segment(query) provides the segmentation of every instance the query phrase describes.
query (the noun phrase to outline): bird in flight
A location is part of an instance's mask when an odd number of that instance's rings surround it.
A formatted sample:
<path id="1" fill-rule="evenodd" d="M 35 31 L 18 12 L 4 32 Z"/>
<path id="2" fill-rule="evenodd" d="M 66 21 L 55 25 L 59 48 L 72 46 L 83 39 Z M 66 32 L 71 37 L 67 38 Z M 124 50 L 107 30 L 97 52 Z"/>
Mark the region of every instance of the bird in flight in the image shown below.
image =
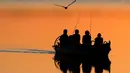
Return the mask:
<path id="1" fill-rule="evenodd" d="M 66 6 L 55 4 L 53 5 L 57 6 L 62 7 L 66 9 L 75 2 L 77 1 L 75 0 Z"/>

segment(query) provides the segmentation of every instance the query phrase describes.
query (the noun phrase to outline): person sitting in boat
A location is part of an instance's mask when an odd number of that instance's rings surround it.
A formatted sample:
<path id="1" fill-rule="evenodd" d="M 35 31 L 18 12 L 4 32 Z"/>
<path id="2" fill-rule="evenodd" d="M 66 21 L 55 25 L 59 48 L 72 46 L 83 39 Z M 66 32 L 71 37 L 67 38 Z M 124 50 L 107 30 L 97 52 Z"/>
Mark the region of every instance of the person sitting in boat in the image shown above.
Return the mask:
<path id="1" fill-rule="evenodd" d="M 85 34 L 82 39 L 82 43 L 84 47 L 87 46 L 85 47 L 90 47 L 91 45 L 91 36 L 88 30 L 87 31 L 86 29 Z"/>
<path id="2" fill-rule="evenodd" d="M 75 47 L 79 45 L 80 45 L 80 37 L 79 30 L 77 28 L 75 31 L 75 34 L 73 34 L 72 39 L 73 39 L 73 43 Z"/>
<path id="3" fill-rule="evenodd" d="M 69 58 L 70 66 L 70 71 L 73 73 L 80 73 L 81 57 L 80 59 L 81 55 L 79 54 L 80 50 L 80 36 L 79 31 L 80 30 L 76 29 L 74 34 L 69 37 L 71 42 L 71 46 L 70 44 L 71 48 L 69 49 L 72 49 L 69 55 L 67 55 L 71 58 Z"/>
<path id="4" fill-rule="evenodd" d="M 60 47 L 63 48 L 61 47 L 66 47 L 68 43 L 68 38 L 67 29 L 65 29 L 64 28 L 63 33 L 60 37 L 59 39 L 60 41 Z"/>
<path id="5" fill-rule="evenodd" d="M 97 37 L 95 39 L 95 43 L 94 44 L 95 46 L 100 45 L 104 44 L 103 43 L 103 39 L 101 35 L 101 33 L 98 33 Z"/>

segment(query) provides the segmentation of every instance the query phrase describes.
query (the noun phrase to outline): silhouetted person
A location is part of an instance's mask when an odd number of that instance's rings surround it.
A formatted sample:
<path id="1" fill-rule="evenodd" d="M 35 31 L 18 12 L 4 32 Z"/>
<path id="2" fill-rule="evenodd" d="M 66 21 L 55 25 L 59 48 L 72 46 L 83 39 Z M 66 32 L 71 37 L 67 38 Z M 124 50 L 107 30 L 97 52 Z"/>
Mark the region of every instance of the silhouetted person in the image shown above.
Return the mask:
<path id="1" fill-rule="evenodd" d="M 72 73 L 80 73 L 80 63 L 81 65 L 80 61 L 79 57 L 80 58 L 79 54 L 72 54 L 71 57 L 72 55 L 71 60 L 72 60 L 71 63 L 71 69 Z M 73 51 L 72 53 L 78 52 L 80 44 L 80 36 L 78 28 L 77 30 L 76 28 L 75 32 L 71 37 L 72 41 L 72 45 Z"/>
<path id="2" fill-rule="evenodd" d="M 95 44 L 94 42 L 95 50 L 93 51 L 94 57 L 95 61 L 94 59 L 95 71 L 97 73 L 103 73 L 102 62 L 103 64 L 103 54 L 104 56 L 103 52 L 103 48 L 104 50 L 103 45 L 103 38 L 101 37 L 101 33 L 98 33 L 97 37 L 95 39 Z"/>
<path id="3" fill-rule="evenodd" d="M 61 34 L 59 41 L 60 39 L 60 47 L 66 47 L 68 43 L 68 38 L 67 29 L 64 29 L 62 36 Z"/>
<path id="4" fill-rule="evenodd" d="M 85 34 L 82 39 L 82 44 L 85 46 L 89 46 L 90 48 L 91 44 L 91 36 L 88 30 L 87 31 L 86 29 Z"/>
<path id="5" fill-rule="evenodd" d="M 101 33 L 98 33 L 97 37 L 95 39 L 95 43 L 94 44 L 95 46 L 100 45 L 104 44 L 103 43 L 103 38 L 101 37 Z"/>
<path id="6" fill-rule="evenodd" d="M 61 50 L 58 54 L 60 58 L 60 65 L 59 63 L 60 67 L 60 68 L 63 73 L 67 73 L 69 63 L 68 65 L 68 63 L 65 59 L 65 55 L 66 56 L 63 52 L 65 48 L 66 50 L 68 43 L 68 38 L 67 29 L 65 29 L 64 28 L 63 33 L 60 37 L 59 39 L 60 43 L 60 48 L 62 51 L 61 53 Z"/>
<path id="7" fill-rule="evenodd" d="M 73 38 L 73 41 L 74 45 L 79 45 L 80 43 L 80 36 L 78 28 L 77 30 L 76 28 L 75 33 L 72 38 Z"/>
<path id="8" fill-rule="evenodd" d="M 88 30 L 87 31 L 86 29 L 85 34 L 82 39 L 83 51 L 84 55 L 82 55 L 82 65 L 83 73 L 90 73 L 91 71 L 92 66 L 91 63 L 91 36 Z"/>

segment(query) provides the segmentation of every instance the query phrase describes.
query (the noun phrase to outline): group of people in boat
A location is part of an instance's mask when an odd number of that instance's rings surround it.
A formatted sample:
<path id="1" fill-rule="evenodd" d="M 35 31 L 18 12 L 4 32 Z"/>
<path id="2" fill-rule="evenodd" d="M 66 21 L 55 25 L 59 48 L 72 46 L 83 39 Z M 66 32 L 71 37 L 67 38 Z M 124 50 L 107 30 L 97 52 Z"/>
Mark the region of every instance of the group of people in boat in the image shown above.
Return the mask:
<path id="1" fill-rule="evenodd" d="M 67 31 L 67 29 L 64 29 L 62 36 L 61 34 L 59 41 L 60 39 L 60 46 L 62 47 L 66 47 L 70 42 L 70 40 L 72 40 L 74 45 L 79 45 L 80 43 L 80 37 L 81 37 L 79 33 L 79 30 L 77 29 L 75 30 L 75 34 L 68 36 Z M 91 36 L 89 31 L 87 30 L 86 29 L 85 34 L 82 39 L 82 44 L 86 46 L 91 46 L 92 41 L 91 40 Z M 103 43 L 103 39 L 101 35 L 101 33 L 98 33 L 97 37 L 95 39 L 95 44 L 93 45 L 99 45 Z"/>
<path id="2" fill-rule="evenodd" d="M 81 37 L 79 33 L 79 31 L 80 30 L 76 29 L 74 34 L 69 36 L 68 35 L 68 31 L 69 30 L 65 29 L 64 28 L 63 33 L 59 38 L 60 44 L 59 42 L 60 49 L 65 49 L 69 48 L 68 50 L 68 52 L 70 48 L 74 48 L 73 51 L 76 50 L 79 52 L 82 52 L 82 54 L 64 54 L 66 53 L 62 54 L 64 53 L 57 54 L 60 56 L 59 63 L 60 68 L 63 73 L 67 73 L 67 69 L 68 70 L 73 73 L 80 73 L 80 66 L 82 63 L 82 69 L 83 73 L 91 73 L 92 66 L 93 67 L 95 67 L 95 73 L 103 73 L 103 69 L 109 70 L 110 72 L 110 61 L 108 57 L 108 54 L 110 50 L 110 40 L 109 43 L 105 44 L 103 44 L 103 39 L 100 32 L 99 34 L 98 32 L 97 36 L 94 41 L 94 45 L 92 45 L 91 36 L 89 31 L 87 30 L 85 31 L 85 35 L 83 35 L 82 40 L 82 44 L 80 43 Z"/>

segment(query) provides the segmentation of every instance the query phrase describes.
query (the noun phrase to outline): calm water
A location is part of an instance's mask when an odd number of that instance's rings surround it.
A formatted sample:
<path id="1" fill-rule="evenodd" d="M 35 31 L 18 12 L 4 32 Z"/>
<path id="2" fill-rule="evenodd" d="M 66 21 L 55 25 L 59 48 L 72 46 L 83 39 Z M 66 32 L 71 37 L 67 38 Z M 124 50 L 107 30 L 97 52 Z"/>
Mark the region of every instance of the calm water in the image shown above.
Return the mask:
<path id="1" fill-rule="evenodd" d="M 0 62 L 0 73 L 48 73 L 46 72 L 51 73 L 60 73 L 59 70 L 57 70 L 53 63 L 52 56 L 53 58 L 53 55 L 39 54 L 28 54 L 12 53 L 0 53 L 0 59 L 1 57 Z"/>
<path id="2" fill-rule="evenodd" d="M 24 53 L 8 53 L 2 52 L 4 53 L 0 53 L 0 73 L 61 73 L 61 71 L 54 66 L 52 58 L 53 58 L 53 54 L 40 54 Z M 111 54 L 112 66 L 112 73 L 117 73 L 118 69 L 117 71 L 117 66 L 118 68 L 120 67 L 117 63 L 119 63 L 119 61 L 117 62 L 116 58 L 117 59 L 119 59 L 119 56 L 114 55 L 112 56 Z M 94 73 L 94 69 L 93 68 L 92 73 Z M 109 73 L 105 71 L 104 71 L 104 73 Z"/>

